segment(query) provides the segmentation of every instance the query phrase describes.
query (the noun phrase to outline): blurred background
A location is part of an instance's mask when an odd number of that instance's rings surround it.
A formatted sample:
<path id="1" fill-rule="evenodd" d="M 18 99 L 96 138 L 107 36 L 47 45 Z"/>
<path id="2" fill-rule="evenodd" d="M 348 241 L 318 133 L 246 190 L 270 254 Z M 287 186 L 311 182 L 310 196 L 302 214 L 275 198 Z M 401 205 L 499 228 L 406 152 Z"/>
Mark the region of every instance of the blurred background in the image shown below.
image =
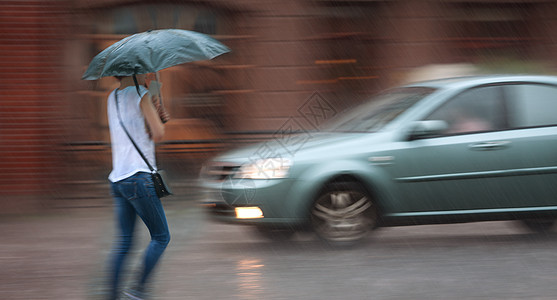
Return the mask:
<path id="1" fill-rule="evenodd" d="M 177 185 L 190 183 L 197 175 L 203 161 L 229 148 L 270 138 L 289 120 L 297 118 L 301 130 L 314 129 L 298 111 L 316 93 L 337 111 L 364 101 L 368 95 L 397 84 L 439 76 L 479 73 L 552 73 L 557 61 L 557 2 L 545 0 L 361 0 L 263 0 L 142 1 L 138 0 L 9 0 L 0 2 L 0 158 L 0 212 L 34 211 L 70 202 L 77 206 L 81 199 L 108 198 L 107 176 L 111 168 L 110 144 L 106 112 L 106 97 L 118 84 L 114 78 L 104 78 L 98 81 L 82 81 L 81 77 L 92 57 L 111 44 L 128 35 L 150 29 L 175 28 L 198 31 L 211 35 L 231 48 L 232 52 L 210 61 L 186 64 L 161 71 L 162 95 L 172 119 L 167 125 L 167 136 L 157 149 L 159 165 L 168 170 Z"/>

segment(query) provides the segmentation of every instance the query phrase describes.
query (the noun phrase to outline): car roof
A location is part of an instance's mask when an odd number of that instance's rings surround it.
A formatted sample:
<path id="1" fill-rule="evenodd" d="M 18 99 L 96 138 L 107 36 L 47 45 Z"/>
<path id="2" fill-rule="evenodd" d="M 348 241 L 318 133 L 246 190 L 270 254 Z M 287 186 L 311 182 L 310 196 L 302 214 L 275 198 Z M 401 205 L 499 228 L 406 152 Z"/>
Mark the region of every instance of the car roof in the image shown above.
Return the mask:
<path id="1" fill-rule="evenodd" d="M 464 88 L 473 86 L 497 83 L 526 82 L 531 82 L 551 84 L 557 84 L 557 76 L 543 75 L 527 75 L 503 74 L 501 75 L 481 75 L 457 77 L 438 79 L 419 82 L 411 83 L 404 86 L 409 87 L 429 87 L 441 89 L 454 88 Z"/>

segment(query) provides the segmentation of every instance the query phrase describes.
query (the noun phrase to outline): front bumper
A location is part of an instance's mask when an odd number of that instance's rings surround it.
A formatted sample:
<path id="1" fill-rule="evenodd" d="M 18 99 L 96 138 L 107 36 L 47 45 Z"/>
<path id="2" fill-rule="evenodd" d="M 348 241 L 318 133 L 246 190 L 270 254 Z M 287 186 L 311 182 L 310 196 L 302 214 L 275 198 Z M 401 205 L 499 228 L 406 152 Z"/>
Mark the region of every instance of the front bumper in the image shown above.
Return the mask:
<path id="1" fill-rule="evenodd" d="M 250 182 L 242 182 L 238 180 L 226 182 L 204 182 L 202 186 L 204 190 L 204 196 L 200 204 L 205 207 L 208 214 L 213 220 L 226 223 L 256 225 L 275 225 L 286 226 L 301 225 L 308 220 L 298 216 L 296 211 L 290 206 L 291 202 L 287 196 L 294 181 L 287 179 L 279 180 L 250 180 Z M 243 219 L 238 218 L 235 211 L 236 207 L 259 207 L 263 213 L 263 218 Z"/>

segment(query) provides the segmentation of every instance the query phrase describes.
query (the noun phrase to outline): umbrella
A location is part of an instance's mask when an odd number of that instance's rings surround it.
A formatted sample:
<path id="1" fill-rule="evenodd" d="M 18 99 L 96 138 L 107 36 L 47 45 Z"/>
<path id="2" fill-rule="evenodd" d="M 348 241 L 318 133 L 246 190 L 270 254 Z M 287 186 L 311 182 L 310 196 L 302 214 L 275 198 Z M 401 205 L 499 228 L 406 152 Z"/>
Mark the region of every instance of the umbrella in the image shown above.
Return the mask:
<path id="1" fill-rule="evenodd" d="M 228 47 L 209 36 L 198 32 L 176 29 L 160 29 L 134 34 L 119 41 L 104 50 L 94 57 L 81 79 L 94 80 L 108 76 L 131 76 L 137 74 L 155 73 L 160 70 L 183 63 L 204 60 L 209 60 L 231 51 Z"/>

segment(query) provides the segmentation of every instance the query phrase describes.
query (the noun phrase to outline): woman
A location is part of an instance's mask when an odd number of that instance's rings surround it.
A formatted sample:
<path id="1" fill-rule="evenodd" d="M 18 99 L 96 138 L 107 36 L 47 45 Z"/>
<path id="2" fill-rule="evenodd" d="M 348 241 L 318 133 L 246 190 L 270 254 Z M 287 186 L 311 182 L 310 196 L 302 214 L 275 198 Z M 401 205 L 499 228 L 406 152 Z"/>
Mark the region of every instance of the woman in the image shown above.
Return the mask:
<path id="1" fill-rule="evenodd" d="M 155 142 L 160 141 L 164 134 L 164 126 L 152 102 L 151 97 L 145 86 L 146 75 L 136 75 L 137 86 L 133 77 L 121 77 L 119 87 L 109 95 L 107 108 L 111 140 L 113 169 L 109 176 L 112 194 L 114 198 L 117 229 L 116 239 L 111 257 L 110 294 L 110 299 L 117 299 L 119 292 L 122 269 L 125 259 L 132 244 L 135 224 L 138 215 L 150 231 L 151 241 L 145 251 L 142 271 L 133 288 L 123 293 L 142 300 L 146 285 L 155 266 L 170 240 L 169 230 L 164 210 L 160 200 L 156 194 L 151 177 L 149 168 L 138 152 L 121 126 L 121 122 L 151 165 L 156 167 L 155 154 Z"/>

